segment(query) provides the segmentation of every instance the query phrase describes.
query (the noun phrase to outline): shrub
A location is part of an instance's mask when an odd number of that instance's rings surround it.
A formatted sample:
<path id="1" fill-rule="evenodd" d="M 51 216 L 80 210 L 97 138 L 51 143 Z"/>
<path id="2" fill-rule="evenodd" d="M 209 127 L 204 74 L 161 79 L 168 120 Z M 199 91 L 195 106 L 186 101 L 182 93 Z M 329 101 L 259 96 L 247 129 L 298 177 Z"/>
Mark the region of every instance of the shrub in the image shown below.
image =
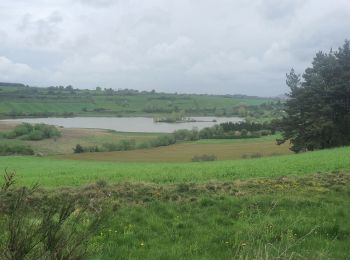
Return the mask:
<path id="1" fill-rule="evenodd" d="M 172 144 L 176 143 L 176 139 L 175 139 L 174 135 L 163 135 L 151 140 L 151 142 L 150 143 L 152 147 L 167 146 L 171 144 Z"/>
<path id="2" fill-rule="evenodd" d="M 150 142 L 144 142 L 139 144 L 135 147 L 138 149 L 146 149 L 151 147 Z"/>
<path id="3" fill-rule="evenodd" d="M 44 138 L 48 138 L 57 137 L 61 135 L 60 131 L 54 126 L 50 125 L 42 124 L 37 124 L 35 125 L 34 126 L 34 130 L 42 132 L 42 134 Z"/>
<path id="4" fill-rule="evenodd" d="M 209 161 L 213 161 L 217 160 L 217 157 L 214 155 L 210 155 L 204 154 L 202 155 L 196 155 L 192 158 L 192 162 L 198 162 Z"/>
<path id="5" fill-rule="evenodd" d="M 99 147 L 97 146 L 86 146 L 88 147 L 83 147 L 83 151 L 86 152 L 99 152 L 101 151 Z"/>
<path id="6" fill-rule="evenodd" d="M 136 141 L 133 139 L 129 139 L 131 140 L 121 140 L 120 142 L 116 143 L 107 143 L 103 144 L 103 149 L 101 150 L 114 151 L 123 151 L 132 150 L 136 148 Z"/>
<path id="7" fill-rule="evenodd" d="M 14 130 L 5 134 L 5 137 L 9 139 L 20 138 L 24 140 L 39 140 L 46 139 L 54 137 L 58 137 L 61 136 L 61 132 L 54 126 L 43 124 L 38 124 L 32 125 L 28 123 L 23 123 L 17 126 L 16 126 Z"/>
<path id="8" fill-rule="evenodd" d="M 15 129 L 13 131 L 16 137 L 21 136 L 28 134 L 32 131 L 33 131 L 33 126 L 31 124 L 27 123 L 23 123 L 15 127 Z"/>
<path id="9" fill-rule="evenodd" d="M 0 154 L 1 156 L 12 155 L 33 155 L 34 153 L 33 149 L 30 146 L 26 145 L 14 145 L 4 144 L 0 144 Z"/>
<path id="10" fill-rule="evenodd" d="M 45 139 L 44 133 L 42 131 L 38 130 L 35 130 L 31 132 L 27 135 L 22 136 L 22 139 L 27 140 L 31 140 L 35 141 Z"/>
<path id="11" fill-rule="evenodd" d="M 194 129 L 192 130 L 180 129 L 182 130 L 178 130 L 173 133 L 174 137 L 175 137 L 176 141 L 192 141 L 199 140 L 199 135 L 198 131 Z"/>
<path id="12" fill-rule="evenodd" d="M 79 144 L 77 144 L 73 149 L 74 153 L 83 153 L 84 151 L 83 147 Z"/>
<path id="13" fill-rule="evenodd" d="M 91 201 L 82 202 L 77 203 L 74 197 L 65 195 L 61 196 L 58 195 L 49 197 L 45 196 L 45 199 L 33 199 L 36 195 L 38 185 L 35 185 L 31 188 L 24 187 L 17 189 L 13 187 L 15 180 L 15 173 L 7 173 L 5 169 L 4 183 L 0 189 L 0 216 L 4 229 L 0 239 L 0 259 L 85 259 L 87 250 L 87 241 L 91 235 L 95 233 L 102 220 L 98 211 L 92 210 L 89 204 Z"/>

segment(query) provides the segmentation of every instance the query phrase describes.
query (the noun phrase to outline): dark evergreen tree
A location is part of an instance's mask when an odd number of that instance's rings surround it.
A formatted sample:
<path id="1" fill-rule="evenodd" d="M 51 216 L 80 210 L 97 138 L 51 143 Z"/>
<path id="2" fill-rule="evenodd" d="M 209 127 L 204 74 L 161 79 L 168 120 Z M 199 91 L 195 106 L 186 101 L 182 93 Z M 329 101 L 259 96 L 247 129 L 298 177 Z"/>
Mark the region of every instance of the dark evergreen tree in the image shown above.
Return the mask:
<path id="1" fill-rule="evenodd" d="M 286 116 L 279 123 L 283 136 L 277 143 L 283 143 L 288 140 L 292 143 L 291 150 L 296 152 L 349 145 L 350 143 L 350 46 L 349 41 L 345 41 L 344 45 L 335 52 L 331 51 L 327 53 L 320 52 L 316 54 L 311 67 L 306 69 L 302 76 L 303 80 L 292 70 L 287 76 L 286 83 L 290 88 L 289 100 L 286 103 Z"/>

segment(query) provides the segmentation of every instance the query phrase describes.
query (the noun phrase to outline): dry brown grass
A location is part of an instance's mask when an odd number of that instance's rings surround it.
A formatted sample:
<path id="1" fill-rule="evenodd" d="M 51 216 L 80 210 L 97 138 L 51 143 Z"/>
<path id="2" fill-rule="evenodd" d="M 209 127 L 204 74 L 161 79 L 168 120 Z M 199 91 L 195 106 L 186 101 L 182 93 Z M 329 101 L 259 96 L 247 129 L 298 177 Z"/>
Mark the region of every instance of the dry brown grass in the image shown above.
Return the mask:
<path id="1" fill-rule="evenodd" d="M 0 132 L 5 131 L 9 131 L 15 128 L 15 126 L 19 123 L 13 122 L 0 121 Z"/>
<path id="2" fill-rule="evenodd" d="M 169 146 L 128 151 L 90 153 L 66 155 L 59 158 L 78 160 L 94 160 L 109 161 L 132 162 L 190 162 L 194 155 L 210 154 L 215 155 L 218 160 L 224 160 L 241 159 L 244 154 L 261 154 L 261 156 L 282 155 L 291 153 L 287 144 L 279 146 L 273 141 L 265 141 L 267 142 L 248 143 L 206 144 L 202 144 L 194 142 L 177 144 Z"/>

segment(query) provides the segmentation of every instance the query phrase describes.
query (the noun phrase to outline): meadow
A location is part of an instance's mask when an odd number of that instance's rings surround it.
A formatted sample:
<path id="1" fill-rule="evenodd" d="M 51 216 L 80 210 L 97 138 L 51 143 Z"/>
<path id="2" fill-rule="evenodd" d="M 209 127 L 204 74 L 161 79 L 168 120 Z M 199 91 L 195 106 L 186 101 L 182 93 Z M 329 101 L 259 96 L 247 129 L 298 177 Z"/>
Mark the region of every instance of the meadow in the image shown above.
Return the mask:
<path id="1" fill-rule="evenodd" d="M 46 157 L 8 156 L 0 157 L 0 164 L 2 169 L 6 168 L 16 171 L 18 179 L 18 184 L 27 185 L 39 182 L 43 187 L 76 186 L 95 182 L 99 180 L 103 180 L 109 182 L 135 182 L 168 183 L 224 181 L 231 181 L 240 179 L 274 177 L 288 175 L 303 175 L 317 173 L 342 172 L 348 172 L 350 169 L 350 147 L 328 150 L 311 152 L 295 155 L 288 155 L 268 157 L 264 158 L 207 162 L 197 163 L 126 163 L 98 161 L 66 160 Z"/>
<path id="2" fill-rule="evenodd" d="M 187 190 L 182 186 L 178 186 L 172 190 L 160 187 L 152 192 L 146 187 L 124 187 L 124 193 L 116 189 L 116 195 L 129 194 L 125 199 L 126 203 L 120 202 L 115 205 L 99 234 L 89 240 L 91 259 L 286 259 L 347 259 L 349 254 L 350 225 L 348 219 L 350 215 L 348 195 L 350 191 L 350 175 L 333 174 L 328 176 L 316 176 L 305 178 L 286 178 L 282 180 L 269 179 L 265 182 L 248 181 L 240 185 L 207 185 L 203 187 L 191 186 Z"/>
<path id="3" fill-rule="evenodd" d="M 45 200 L 56 195 L 62 202 L 70 197 L 88 199 L 105 207 L 104 218 L 97 231 L 90 235 L 86 242 L 87 254 L 86 259 L 293 259 L 347 259 L 349 253 L 350 227 L 349 221 L 350 211 L 349 197 L 350 193 L 350 147 L 306 153 L 245 160 L 192 163 L 128 163 L 66 160 L 43 157 L 23 156 L 0 157 L 0 166 L 16 173 L 16 186 L 40 184 L 40 188 L 31 201 Z"/>

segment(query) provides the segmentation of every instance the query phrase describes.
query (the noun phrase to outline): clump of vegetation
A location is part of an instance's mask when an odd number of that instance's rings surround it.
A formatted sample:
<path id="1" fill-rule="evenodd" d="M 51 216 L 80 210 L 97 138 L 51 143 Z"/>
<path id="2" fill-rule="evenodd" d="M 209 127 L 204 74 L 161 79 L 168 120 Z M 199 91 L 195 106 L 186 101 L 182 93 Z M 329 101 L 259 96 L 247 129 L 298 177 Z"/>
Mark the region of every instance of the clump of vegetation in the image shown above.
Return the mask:
<path id="1" fill-rule="evenodd" d="M 101 147 L 97 146 L 85 146 L 83 147 L 82 145 L 78 144 L 73 148 L 74 153 L 95 152 L 103 152 L 122 151 L 126 151 L 138 149 L 143 149 L 155 147 L 166 146 L 176 143 L 176 139 L 173 135 L 169 134 L 170 135 L 162 135 L 148 141 L 146 141 L 136 145 L 136 141 L 133 139 L 126 140 L 122 140 L 116 143 L 104 143 Z"/>
<path id="2" fill-rule="evenodd" d="M 91 208 L 91 202 L 83 202 L 77 203 L 75 199 L 71 196 L 58 196 L 45 197 L 45 199 L 37 200 L 38 185 L 28 188 L 24 187 L 20 188 L 15 188 L 15 172 L 10 173 L 5 170 L 4 181 L 0 190 L 0 212 L 2 232 L 0 236 L 0 259 L 83 259 L 87 252 L 87 242 L 91 235 L 95 233 L 100 223 L 100 213 L 95 211 Z"/>
<path id="3" fill-rule="evenodd" d="M 95 152 L 127 151 L 129 150 L 144 149 L 171 145 L 173 144 L 186 141 L 196 141 L 202 139 L 235 139 L 258 138 L 264 136 L 271 135 L 275 131 L 268 129 L 274 128 L 268 123 L 250 123 L 242 122 L 236 123 L 230 122 L 205 128 L 201 130 L 194 129 L 190 130 L 185 129 L 177 130 L 170 134 L 165 134 L 149 140 L 136 144 L 135 139 L 124 140 L 114 143 L 105 143 L 101 146 L 86 146 L 82 147 L 80 144 L 73 148 L 74 153 Z"/>
<path id="4" fill-rule="evenodd" d="M 84 152 L 84 148 L 79 144 L 77 144 L 73 149 L 74 153 L 83 153 Z"/>
<path id="5" fill-rule="evenodd" d="M 182 130 L 175 130 L 173 134 L 177 142 L 178 141 L 195 141 L 200 139 L 199 132 L 199 131 L 194 129 L 190 130 L 184 129 L 180 129 Z"/>
<path id="6" fill-rule="evenodd" d="M 33 149 L 28 145 L 10 144 L 0 144 L 0 156 L 15 155 L 33 155 L 34 153 Z"/>
<path id="7" fill-rule="evenodd" d="M 102 151 L 121 151 L 134 150 L 136 146 L 136 141 L 133 139 L 129 139 L 131 140 L 122 140 L 117 143 L 107 143 L 103 144 Z"/>
<path id="8" fill-rule="evenodd" d="M 151 140 L 150 143 L 151 147 L 167 146 L 168 145 L 175 144 L 176 142 L 176 140 L 174 136 L 172 135 L 162 135 L 156 138 Z"/>
<path id="9" fill-rule="evenodd" d="M 202 155 L 196 155 L 192 158 L 192 162 L 200 162 L 209 161 L 213 161 L 217 160 L 217 157 L 214 155 L 210 155 L 204 154 Z"/>
<path id="10" fill-rule="evenodd" d="M 183 122 L 192 121 L 187 119 L 186 119 L 185 115 L 185 111 L 175 112 L 174 110 L 172 113 L 166 116 L 160 117 L 155 117 L 154 120 L 156 122 L 163 122 L 170 123 Z"/>
<path id="11" fill-rule="evenodd" d="M 34 141 L 40 140 L 59 137 L 61 134 L 57 127 L 51 125 L 43 124 L 37 124 L 33 125 L 28 123 L 20 123 L 22 124 L 16 126 L 13 130 L 9 132 L 4 134 L 5 139 L 6 138 L 11 139 L 19 138 L 23 140 L 36 140 Z"/>

